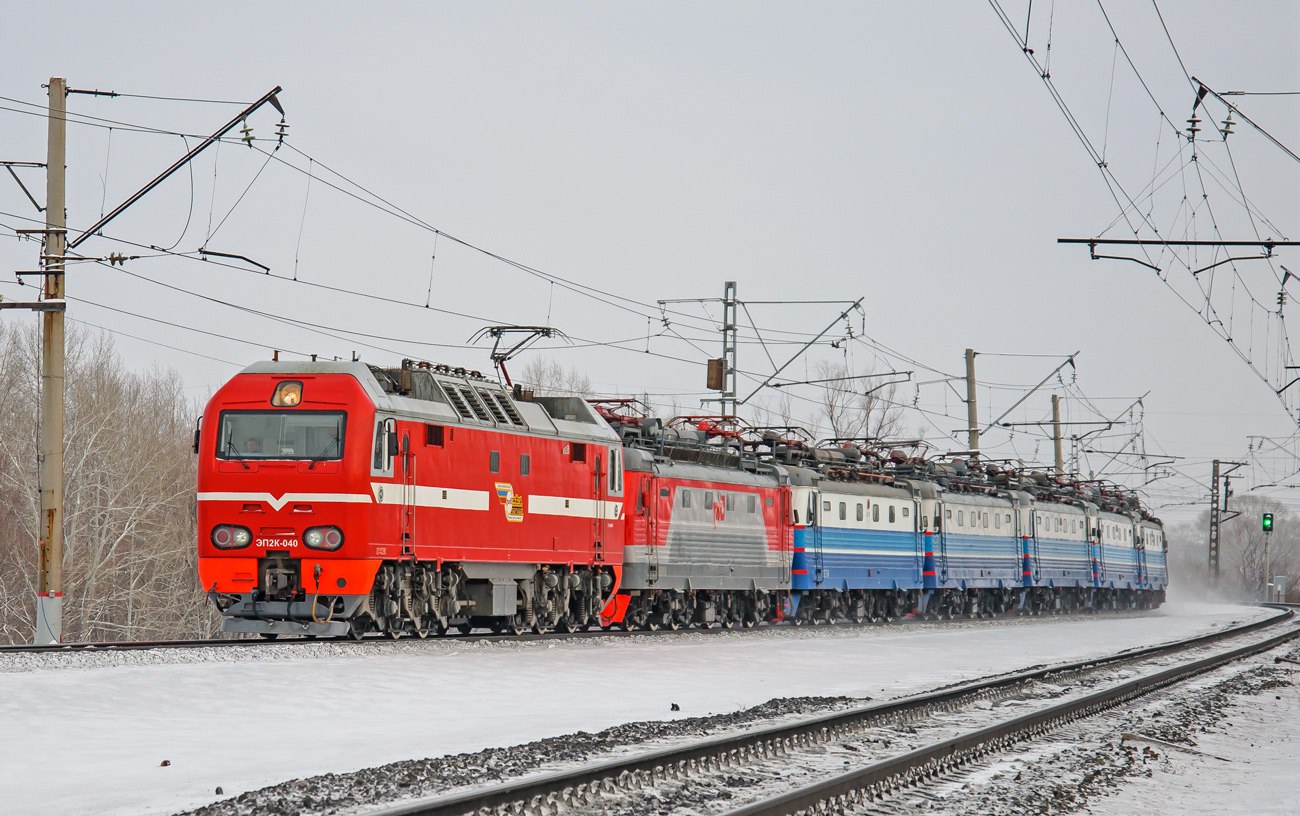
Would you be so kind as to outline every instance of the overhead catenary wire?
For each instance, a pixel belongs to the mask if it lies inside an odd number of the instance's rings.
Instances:
[[[569,288],[564,285],[567,282],[578,288],[574,291],[580,291],[587,296],[591,296],[591,292],[607,295],[611,298],[616,298],[638,307],[647,308],[651,308],[646,304],[603,290],[597,289],[593,287],[588,287],[584,285],[555,276],[550,276],[546,273],[531,268],[526,265],[521,265],[516,267],[525,270],[523,271],[531,270],[547,280],[550,286],[561,285],[562,288]],[[513,262],[508,259],[504,259],[500,256],[465,242],[461,242],[453,237],[449,236],[452,240],[456,240],[460,243],[463,243],[470,248],[484,253],[484,254],[515,265],[515,262]],[[311,179],[314,175],[310,169],[315,161],[313,157],[307,156],[308,162],[308,168],[307,172],[309,177],[308,182],[308,189],[310,189]],[[751,315],[751,324],[755,330],[755,333],[758,338],[758,342],[766,348],[766,343],[763,339],[761,332],[758,331],[758,326],[754,324]],[[675,334],[682,339],[683,342],[691,343],[695,341],[674,330]],[[218,223],[217,227],[218,231],[227,218],[228,219],[235,208],[233,207],[223,218],[221,223]],[[805,332],[783,332],[790,336],[806,336],[809,334]],[[241,271],[248,272],[252,270],[243,269],[237,265],[227,264],[221,264],[233,269],[241,269]],[[697,360],[687,360],[683,358],[675,358],[683,361],[692,363],[694,365],[701,365],[701,362]],[[183,253],[176,253],[176,257],[186,257],[192,260],[200,260],[191,256]],[[435,242],[439,235],[444,235],[447,233],[440,231],[435,231]],[[349,291],[340,287],[333,287],[334,291],[344,292]],[[262,170],[268,165],[264,162],[258,173],[259,176]],[[407,302],[389,298],[390,301],[395,302],[401,302],[405,304]],[[253,181],[254,182],[250,182],[250,189],[253,183],[257,180],[257,176],[255,174]],[[290,279],[282,276],[275,276],[282,280],[286,280]],[[668,359],[675,359],[668,355],[661,355]],[[249,188],[245,188],[245,194],[247,193]],[[624,343],[629,341],[618,341],[616,342]],[[613,345],[612,343],[606,344],[599,344],[601,345]],[[958,418],[948,417],[950,419],[956,420]],[[236,207],[238,206],[239,202],[237,199],[236,203]],[[294,168],[299,170],[300,173],[302,168]],[[240,201],[243,197],[243,194],[240,195]],[[639,350],[635,350],[639,353],[644,353]],[[215,161],[214,163],[214,173],[215,171]],[[209,260],[207,262],[211,263],[213,261]],[[635,340],[640,341],[639,337]],[[427,295],[426,306],[427,304],[428,297]],[[911,407],[905,405],[902,407]],[[792,343],[796,341],[788,341]],[[938,371],[935,369],[929,369],[932,370]],[[903,403],[897,403],[901,405]],[[306,156],[305,152],[303,155]],[[335,172],[331,170],[330,172]]]

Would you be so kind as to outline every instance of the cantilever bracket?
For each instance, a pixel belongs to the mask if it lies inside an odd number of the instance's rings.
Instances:
[[[1090,257],[1093,260],[1100,260],[1105,259],[1110,260],[1129,261],[1149,268],[1158,273],[1163,272],[1160,267],[1143,260],[1131,257],[1123,256],[1100,255],[1096,253],[1096,243],[1089,243]]]

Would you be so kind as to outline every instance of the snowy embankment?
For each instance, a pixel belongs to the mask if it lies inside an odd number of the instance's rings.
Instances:
[[[765,628],[754,630],[567,641],[458,643],[453,640],[287,646],[61,655],[0,655],[0,722],[9,738],[0,742],[0,799],[5,813],[163,814],[187,809],[279,781],[329,772],[344,772],[400,760],[466,752],[625,723],[737,711],[777,697],[811,696],[890,697],[1032,665],[1070,660],[1189,636],[1274,613],[1247,607],[1174,604],[1144,615],[999,620],[935,625],[908,623],[883,627]]]

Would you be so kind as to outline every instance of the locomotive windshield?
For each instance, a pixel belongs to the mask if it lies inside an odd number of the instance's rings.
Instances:
[[[346,420],[345,412],[296,411],[228,411],[222,413],[217,455],[218,459],[280,459],[337,460],[342,458]]]

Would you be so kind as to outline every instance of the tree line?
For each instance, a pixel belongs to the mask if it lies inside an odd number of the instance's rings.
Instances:
[[[180,375],[171,371],[132,372],[124,366],[108,336],[69,327],[66,356],[63,640],[68,641],[109,641],[208,637],[217,630],[217,618],[198,585],[196,573],[195,459],[191,450],[193,427],[202,405],[186,396]],[[35,325],[0,325],[0,458],[0,642],[30,642],[34,629],[38,550],[37,525],[39,503],[37,463],[39,437],[40,341]]]

